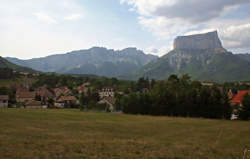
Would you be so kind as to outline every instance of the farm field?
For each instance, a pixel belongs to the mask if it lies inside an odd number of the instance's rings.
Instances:
[[[114,158],[135,159],[143,158],[148,159],[212,159],[233,159],[242,158],[244,148],[250,148],[250,122],[202,119],[188,118],[159,117],[135,115],[113,114],[90,112],[82,112],[73,109],[55,110],[43,109],[45,110],[33,109],[0,109],[0,158],[3,159],[97,159],[110,159]]]

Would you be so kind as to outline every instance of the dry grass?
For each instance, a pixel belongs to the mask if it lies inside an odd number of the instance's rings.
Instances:
[[[244,147],[250,148],[250,122],[236,121],[211,120],[205,119],[181,118],[159,117],[144,116],[122,115],[87,112],[81,112],[77,110],[42,110],[20,109],[0,109],[0,159],[6,159],[10,158],[17,159],[91,159],[89,158],[104,159],[116,158],[137,159],[145,158],[152,159],[180,159],[184,158],[193,159],[232,159],[241,158]]]

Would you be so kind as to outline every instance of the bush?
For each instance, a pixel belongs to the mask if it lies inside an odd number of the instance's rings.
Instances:
[[[250,95],[246,94],[244,97],[243,101],[242,102],[242,106],[239,111],[239,119],[244,120],[249,120],[250,116]]]

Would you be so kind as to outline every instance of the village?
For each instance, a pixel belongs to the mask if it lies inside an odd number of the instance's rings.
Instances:
[[[125,93],[110,86],[105,86],[98,90],[93,87],[89,82],[84,82],[78,86],[71,89],[65,85],[60,87],[50,88],[45,84],[36,88],[33,90],[30,88],[31,84],[27,78],[25,78],[22,84],[18,84],[10,85],[11,84],[4,85],[0,85],[0,89],[1,88],[9,90],[14,90],[15,95],[1,94],[0,97],[0,108],[31,108],[44,109],[49,108],[53,109],[64,108],[70,108],[91,109],[90,104],[93,109],[109,112],[120,112],[123,110],[116,104],[120,102],[117,102],[117,98],[121,98],[123,96],[128,96],[132,92],[131,87],[127,89],[126,93]],[[228,100],[233,110],[231,119],[237,119],[238,113],[239,108],[242,107],[242,102],[246,94],[250,95],[250,90],[238,90],[235,94],[230,88],[227,94]],[[136,92],[136,94],[145,93],[149,92],[151,88],[142,86],[140,90]],[[204,87],[213,87],[213,83],[205,83],[205,82],[201,84]],[[221,90],[222,94],[222,88],[218,86],[218,90]],[[15,100],[14,105],[11,101]]]
[[[22,86],[18,85],[12,86],[9,85],[1,86],[0,87],[5,87],[8,89],[10,89],[14,87],[16,90],[15,98],[16,100],[16,104],[12,106],[9,102],[10,98],[8,95],[0,95],[0,108],[71,108],[75,106],[80,105],[80,100],[81,95],[86,95],[87,97],[88,92],[92,89],[91,85],[88,83],[84,83],[76,88],[77,92],[77,96],[73,95],[72,91],[66,86],[58,87],[60,88],[55,88],[51,91],[44,85],[40,87],[39,87],[33,91],[30,91],[28,85]],[[98,91],[99,98],[98,103],[99,104],[103,104],[107,105],[107,110],[110,111],[115,111],[115,94],[117,93],[122,95],[124,93],[120,91],[115,91],[115,89],[111,87],[105,87]]]

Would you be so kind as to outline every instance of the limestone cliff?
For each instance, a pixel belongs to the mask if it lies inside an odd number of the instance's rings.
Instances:
[[[238,56],[229,52],[223,48],[219,38],[216,31],[203,34],[194,35],[188,36],[181,36],[176,38],[174,42],[174,49],[165,55],[155,61],[153,61],[145,66],[140,70],[138,72],[138,77],[147,77],[157,79],[167,79],[171,74],[175,74],[179,75],[188,74],[195,80],[210,81],[245,81],[250,80],[250,63],[247,59],[247,55],[242,56]]]
[[[174,49],[177,50],[183,49],[186,50],[186,49],[191,50],[199,50],[214,49],[223,48],[220,40],[218,36],[217,31],[213,31],[215,32],[211,32],[203,34],[199,34],[187,36],[178,36],[174,41]]]

